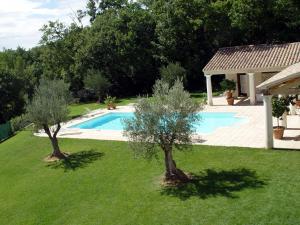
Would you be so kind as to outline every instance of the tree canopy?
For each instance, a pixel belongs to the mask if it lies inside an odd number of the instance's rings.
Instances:
[[[186,70],[182,67],[181,67],[179,63],[170,63],[166,66],[164,66],[160,68],[160,71],[161,79],[167,83],[171,86],[172,86],[175,84],[176,80],[181,80],[184,86],[186,83]]]
[[[90,89],[96,93],[98,97],[98,101],[101,102],[102,98],[103,98],[105,93],[109,88],[111,84],[110,83],[106,78],[100,71],[90,70],[84,81],[86,87]]]
[[[189,93],[184,90],[182,82],[178,80],[175,82],[174,86],[169,86],[169,84],[158,79],[154,87],[152,98],[141,98],[135,107],[134,118],[125,120],[125,125],[124,134],[130,139],[132,148],[135,152],[144,156],[150,158],[156,155],[159,148],[165,153],[166,179],[169,180],[184,180],[188,179],[184,173],[176,167],[172,154],[174,147],[179,150],[187,149],[191,143],[192,139],[192,135],[195,131],[193,124],[199,121],[201,117],[197,113],[201,106],[191,99]]]
[[[176,61],[186,70],[186,90],[205,90],[205,84],[202,69],[219,47],[249,44],[282,43],[300,41],[300,5],[298,0],[218,0],[211,1],[201,0],[140,0],[136,1],[122,0],[87,0],[86,8],[78,10],[76,21],[69,25],[64,24],[59,21],[50,21],[41,28],[42,34],[40,45],[28,50],[20,48],[15,50],[5,49],[0,53],[0,68],[10,72],[23,81],[23,91],[31,96],[33,92],[33,88],[41,77],[46,77],[52,79],[62,79],[70,84],[70,90],[75,97],[86,88],[84,80],[88,75],[88,71],[95,70],[103,72],[111,85],[111,94],[115,96],[125,96],[149,93],[155,81],[160,75],[160,68]],[[86,26],[81,25],[81,21],[84,16],[88,16],[90,24]]]
[[[44,129],[45,132],[49,137],[51,141],[53,149],[53,152],[51,156],[59,158],[64,158],[64,156],[61,152],[58,145],[57,135],[61,127],[62,122],[66,121],[68,114],[68,105],[71,99],[69,91],[69,85],[65,83],[61,80],[57,80],[41,79],[39,85],[35,89],[34,94],[32,100],[28,103],[27,108],[27,114],[29,119],[33,122],[37,129]]]
[[[1,71],[0,69],[0,124],[4,123],[9,120],[15,116],[22,114],[24,105],[25,104],[23,84],[22,80],[13,74],[7,71]]]

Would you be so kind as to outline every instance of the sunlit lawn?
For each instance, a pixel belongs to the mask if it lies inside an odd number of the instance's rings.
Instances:
[[[96,102],[91,102],[89,103],[77,103],[71,104],[69,108],[70,112],[69,117],[72,118],[77,117],[84,114],[89,112],[90,111],[98,109],[104,108],[107,106],[103,103],[100,104]],[[135,103],[137,99],[136,97],[127,97],[129,98],[125,98],[117,99],[117,105],[120,106],[126,105],[130,103]]]
[[[226,225],[293,225],[300,224],[300,152],[294,151],[263,150],[259,149],[194,146],[193,150],[185,153],[177,152],[175,156],[178,166],[186,171],[193,173],[198,177],[194,182],[187,185],[175,188],[164,188],[159,184],[163,171],[163,162],[162,158],[150,162],[142,159],[135,159],[126,142],[67,139],[59,140],[63,151],[73,153],[68,162],[50,164],[42,160],[51,150],[49,139],[34,137],[30,131],[24,131],[0,144],[0,224],[7,225],[45,225],[49,224],[62,225],[129,224],[156,225],[160,224],[181,225],[189,224]]]
[[[300,152],[294,151],[265,150],[259,149],[194,146],[192,151],[186,152],[176,152],[175,157],[178,166],[184,170],[194,175],[194,181],[188,184],[177,187],[161,187],[161,180],[164,168],[161,154],[158,160],[148,161],[141,159],[135,159],[126,142],[67,139],[59,139],[63,151],[71,153],[68,160],[58,163],[47,163],[42,160],[51,152],[49,139],[34,137],[31,131],[22,131],[15,136],[0,144],[0,224],[10,225],[55,225],[91,225],[100,224],[157,225],[162,224],[179,225],[198,224],[217,225],[293,225],[300,224]],[[88,103],[70,105],[70,117],[80,116],[88,111],[105,107],[104,104]],[[136,97],[118,100],[118,106],[136,102]],[[200,102],[205,98],[205,94],[193,92],[192,97]]]

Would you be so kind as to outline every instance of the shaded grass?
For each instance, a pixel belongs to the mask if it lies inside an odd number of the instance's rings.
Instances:
[[[203,102],[203,99],[204,101],[207,97],[207,93],[205,92],[193,92],[192,94],[191,92],[191,97],[194,99],[198,102]],[[224,92],[220,91],[217,91],[219,92],[213,92],[213,95],[214,97],[219,96]]]
[[[234,169],[227,171],[224,170],[220,171],[209,169],[199,172],[199,174],[192,174],[192,180],[187,183],[175,186],[167,186],[162,189],[162,194],[164,194],[178,197],[183,200],[185,200],[193,196],[205,199],[209,197],[218,196],[218,195],[233,198],[239,197],[233,193],[244,189],[251,188],[259,188],[263,187],[266,183],[258,177],[255,171],[244,168],[240,168],[238,169]]]
[[[58,161],[53,162],[49,162],[47,166],[55,169],[62,168],[66,171],[71,170],[75,170],[79,168],[83,168],[87,166],[89,164],[99,159],[104,156],[104,153],[98,152],[92,149],[92,150],[76,152],[69,155],[68,156],[66,159]]]
[[[193,151],[185,152],[175,152],[176,164],[183,170],[195,174],[195,182],[186,187],[179,187],[169,193],[163,193],[164,188],[159,185],[164,168],[161,156],[157,160],[147,161],[140,159],[135,159],[126,142],[67,139],[59,139],[62,151],[72,153],[74,157],[70,162],[61,162],[53,167],[49,166],[43,160],[51,151],[49,139],[35,137],[28,131],[22,131],[10,139],[0,144],[0,224],[11,225],[28,225],[43,224],[60,225],[131,224],[154,225],[160,224],[183,225],[193,224],[222,225],[226,224],[235,225],[291,225],[300,224],[300,152],[292,151],[275,151],[258,149],[198,146],[194,146]]]

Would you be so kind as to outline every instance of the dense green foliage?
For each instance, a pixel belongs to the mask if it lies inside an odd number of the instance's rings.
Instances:
[[[224,91],[232,91],[236,90],[236,82],[234,80],[224,79],[224,80],[220,82],[221,89]]]
[[[105,94],[105,93],[109,88],[111,84],[101,72],[93,70],[90,70],[84,80],[85,87],[95,92],[98,98],[98,102],[100,103]]]
[[[39,46],[28,50],[20,48],[13,50],[3,50],[0,54],[0,69],[8,71],[22,80],[24,92],[31,96],[35,85],[41,77],[56,78],[63,79],[70,84],[70,89],[75,97],[81,99],[86,87],[84,81],[90,70],[100,71],[108,80],[112,84],[108,93],[118,97],[149,93],[155,81],[159,76],[159,68],[173,62],[177,62],[186,70],[187,90],[203,90],[206,84],[201,70],[213,54],[219,47],[248,44],[271,43],[280,43],[300,41],[300,6],[299,1],[291,0],[218,0],[213,1],[199,0],[141,0],[137,1],[121,0],[87,0],[87,8],[78,10],[77,22],[70,25],[65,25],[58,21],[52,21],[40,28],[43,34]],[[89,16],[91,23],[87,26],[83,26],[81,21],[84,16]]]
[[[175,84],[176,80],[180,80],[183,84],[184,85],[186,85],[187,82],[186,77],[186,70],[182,67],[181,67],[179,63],[170,63],[166,66],[163,66],[160,70],[161,80],[168,83],[170,85],[168,86],[173,86]]]
[[[7,71],[1,71],[0,69],[0,124],[4,123],[9,120],[13,117],[19,115],[23,112],[24,100],[24,90],[22,84],[22,80],[16,76]]]
[[[199,176],[198,182],[177,188],[163,189],[160,184],[163,168],[163,158],[161,153],[157,161],[135,160],[132,156],[132,152],[125,142],[70,139],[60,139],[60,145],[63,151],[73,153],[69,161],[49,165],[42,160],[52,148],[46,138],[34,137],[31,132],[25,131],[18,134],[0,145],[0,181],[0,224],[11,225],[37,224],[50,225],[61,225],[65,224],[80,225],[86,224],[125,225],[139,224],[148,225],[158,224],[163,225],[222,225],[226,224],[235,225],[247,224],[282,225],[294,225],[300,223],[299,215],[300,165],[300,152],[294,151],[277,151],[257,149],[199,146],[193,146],[193,151],[185,152],[176,152],[174,157],[179,165],[186,171],[192,172]]]
[[[42,79],[39,85],[35,89],[34,95],[32,99],[27,106],[26,110],[29,118],[30,118],[37,128],[44,128],[44,126],[49,126],[63,122],[67,119],[68,113],[68,105],[70,101],[70,97],[68,88],[68,85],[61,80],[50,80]]]
[[[155,23],[149,11],[145,10],[138,3],[132,3],[125,7],[117,10],[110,9],[103,12],[95,19],[90,28],[85,29],[84,43],[77,56],[77,67],[78,73],[84,73],[88,69],[96,69],[104,73],[112,84],[110,92],[114,95],[132,95],[149,92],[158,74],[156,63],[153,56],[153,48],[151,42],[155,39],[154,35]]]

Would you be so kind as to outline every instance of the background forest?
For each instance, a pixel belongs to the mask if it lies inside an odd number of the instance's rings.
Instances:
[[[100,74],[108,85],[110,94],[114,96],[123,97],[149,93],[156,79],[160,78],[159,72],[162,67],[172,63],[179,63],[186,70],[186,88],[191,91],[206,89],[202,69],[219,47],[249,44],[268,44],[292,42],[300,41],[300,2],[296,0],[151,0],[130,1],[126,0],[88,0],[85,8],[77,11],[77,20],[69,26],[58,21],[50,21],[41,28],[43,34],[38,46],[27,50],[20,47],[15,50],[3,49],[0,54],[0,124],[22,113],[26,98],[31,97],[35,86],[42,77],[62,79],[70,84],[70,90],[74,97],[82,101],[92,100],[95,96],[85,85],[87,77],[92,74]],[[90,19],[89,25],[83,27],[82,20],[85,16]]]

